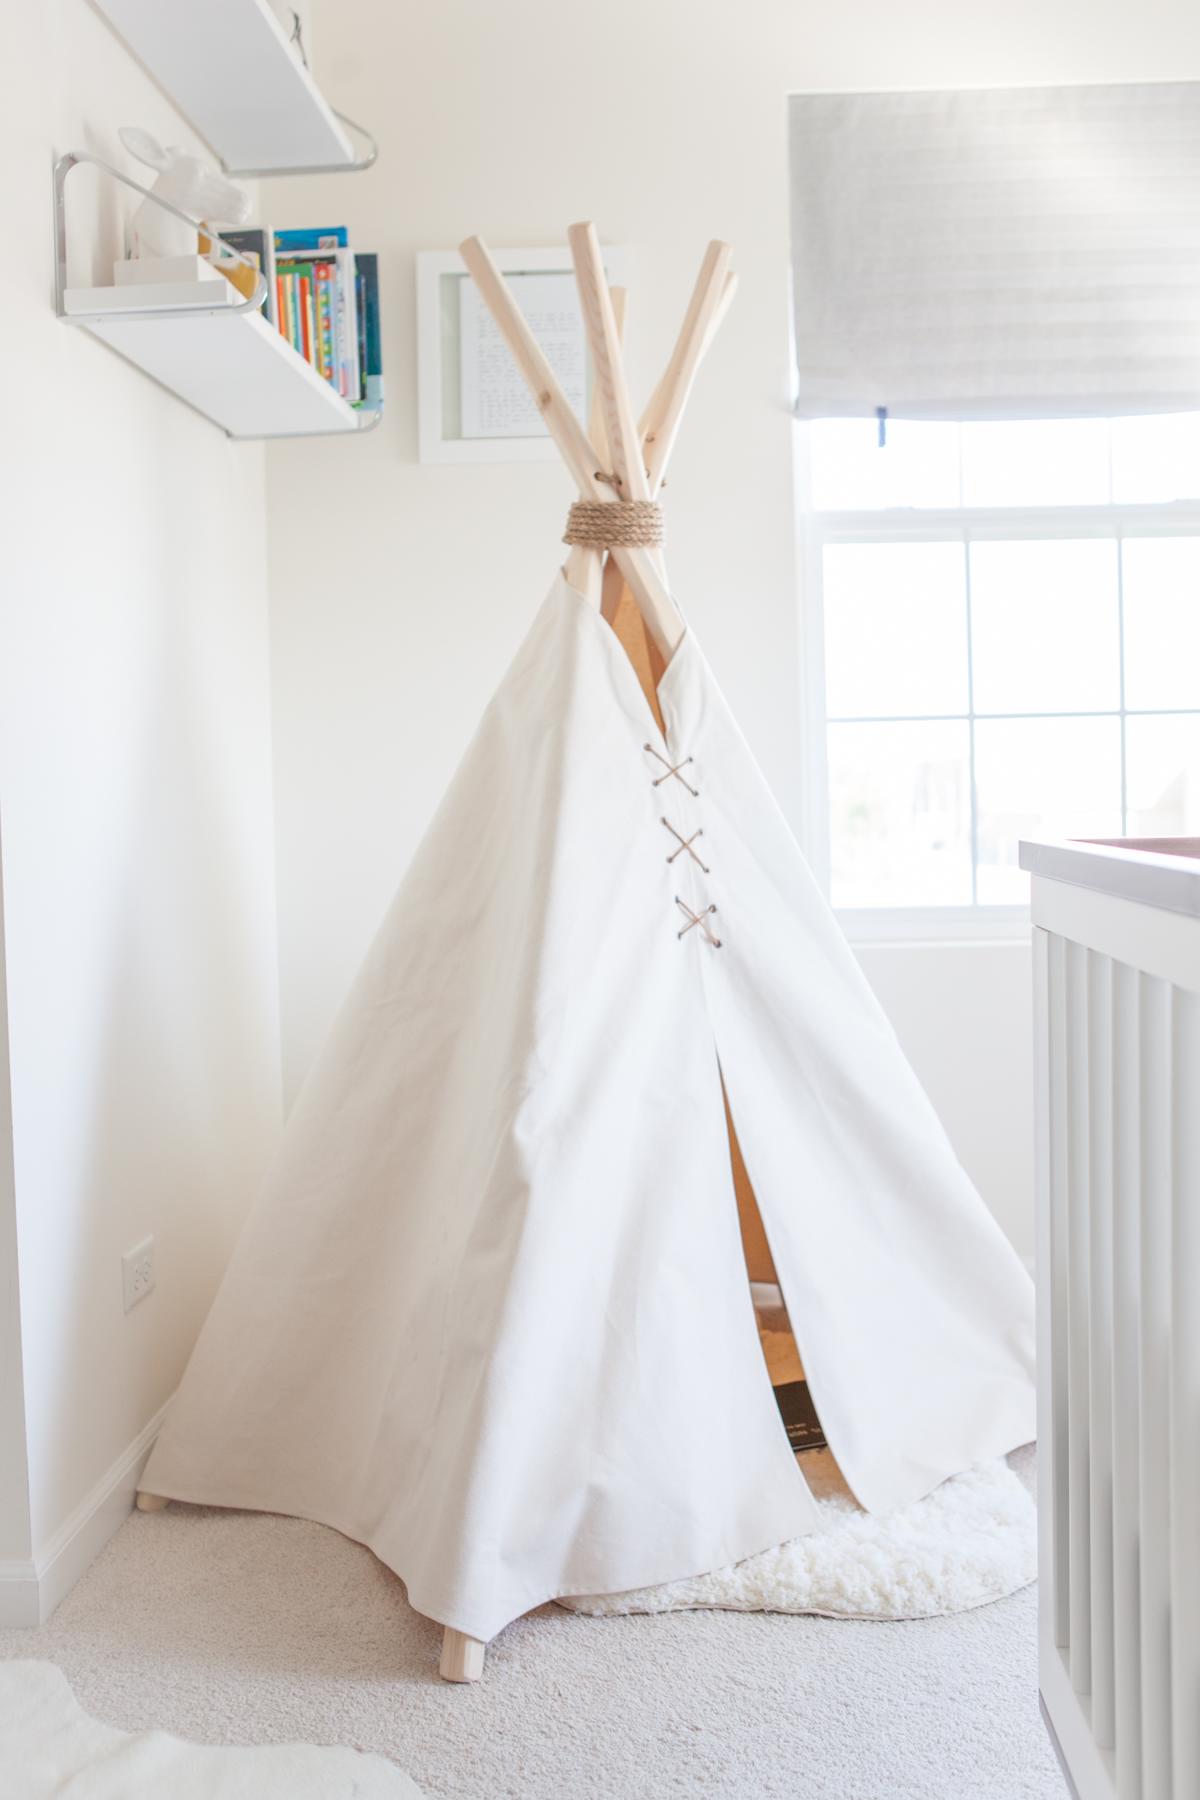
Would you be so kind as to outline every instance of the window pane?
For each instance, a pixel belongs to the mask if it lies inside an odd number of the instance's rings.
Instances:
[[[1109,453],[1109,421],[1102,419],[1072,419],[1064,420],[1010,421],[965,424],[963,428],[963,503],[968,506],[993,507],[1108,504],[1110,496]]]
[[[1126,728],[1127,833],[1136,837],[1200,836],[1200,717],[1185,715],[1128,718]]]
[[[983,713],[1092,711],[1118,707],[1120,695],[1116,544],[1111,540],[1072,539],[974,543],[970,547],[974,696],[976,709]]]
[[[1162,503],[1200,496],[1200,413],[1183,413],[1112,420],[1113,499],[1129,503]]]
[[[1126,539],[1122,546],[1125,627],[1126,705],[1134,710],[1200,707],[1200,538]]]
[[[860,717],[967,712],[965,561],[962,543],[845,545],[826,547],[823,562],[827,715],[833,717]]]
[[[840,907],[970,904],[969,781],[968,728],[964,721],[853,725],[836,723],[829,727],[830,799],[833,903]]]
[[[1120,720],[1115,718],[983,720],[976,723],[976,780],[978,823],[978,899],[981,904],[1027,903],[1028,879],[1016,864],[1018,839],[1112,836],[1120,831]]]
[[[959,503],[959,427],[953,423],[888,421],[885,445],[879,448],[877,422],[864,419],[815,420],[809,427],[813,505],[816,510],[873,509],[903,507],[957,507]]]

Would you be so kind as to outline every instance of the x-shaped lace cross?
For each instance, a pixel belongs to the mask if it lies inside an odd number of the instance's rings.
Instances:
[[[698,829],[686,840],[664,815],[660,822],[672,835],[677,841],[677,848],[665,858],[669,864],[673,863],[685,850],[706,875],[710,871],[708,865],[704,864],[700,857],[693,847],[694,843],[699,836],[703,835],[703,828]]]
[[[694,797],[698,797],[698,791],[689,784],[680,771],[695,760],[690,756],[684,758],[679,764],[672,766],[648,741],[644,746],[644,750],[655,756],[658,761],[663,765],[666,772],[653,780],[652,785],[656,788],[664,782],[672,777],[679,781]]]
[[[682,899],[676,896],[675,903],[687,917],[688,922],[676,935],[680,939],[695,927],[699,927],[710,945],[714,948],[721,948],[721,940],[714,935],[708,923],[708,915],[716,915],[717,907],[711,904],[698,913],[694,912]]]

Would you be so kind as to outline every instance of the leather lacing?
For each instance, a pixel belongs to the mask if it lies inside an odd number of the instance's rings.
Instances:
[[[703,872],[707,874],[710,870],[693,847],[697,838],[703,835],[703,828],[698,829],[686,840],[664,815],[659,821],[677,841],[677,848],[666,857],[668,864],[674,863],[677,858],[686,851]]]
[[[648,741],[643,747],[645,751],[651,754],[663,765],[666,772],[653,780],[652,785],[656,788],[669,779],[674,778],[679,781],[693,797],[699,797],[699,791],[690,784],[680,772],[695,760],[690,756],[686,757],[679,763],[672,766]]]
[[[680,940],[697,927],[707,943],[714,949],[720,949],[722,941],[713,930],[709,920],[718,912],[714,903],[696,911],[676,894],[675,904],[687,920],[676,934]],[[664,814],[659,821],[675,841],[675,847],[666,857],[667,865],[673,865],[685,852],[705,876],[712,872],[695,847],[697,840],[705,834],[700,826],[687,837]],[[675,779],[695,798],[699,798],[699,790],[691,785],[682,773],[694,760],[690,754],[674,765],[650,743],[646,742],[643,747],[662,767],[664,772],[652,779],[652,785],[656,790],[669,780]]]
[[[681,939],[695,927],[699,927],[712,948],[721,948],[721,940],[715,936],[708,923],[708,915],[715,915],[717,911],[716,905],[710,904],[699,913],[695,912],[677,895],[674,902],[686,916],[688,921],[676,935]]]

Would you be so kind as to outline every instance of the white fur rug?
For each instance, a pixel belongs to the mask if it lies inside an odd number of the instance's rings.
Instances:
[[[351,1749],[293,1744],[242,1748],[202,1746],[157,1731],[126,1733],[93,1719],[77,1704],[65,1676],[51,1663],[36,1661],[0,1661],[0,1794],[18,1800],[129,1800],[420,1800],[420,1791],[407,1776],[385,1759]]]
[[[747,1612],[803,1613],[882,1620],[918,1619],[965,1611],[1007,1596],[1033,1582],[1036,1575],[1036,1507],[1028,1488],[1002,1459],[948,1480],[916,1504],[890,1515],[874,1517],[861,1510],[849,1495],[826,1452],[805,1455],[804,1472],[818,1499],[823,1521],[819,1530],[733,1565],[695,1578],[613,1595],[564,1597],[558,1604],[589,1615],[668,1612],[708,1607]]]

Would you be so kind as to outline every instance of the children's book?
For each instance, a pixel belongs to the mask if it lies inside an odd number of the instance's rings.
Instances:
[[[807,1381],[802,1380],[783,1384],[774,1388],[775,1399],[793,1451],[798,1452],[827,1447],[827,1441],[813,1402]]]
[[[347,227],[283,229],[253,228],[223,233],[224,240],[251,260],[268,281],[264,312],[281,334],[350,404],[369,410],[380,410],[383,397],[378,258],[374,253],[356,253],[349,248]],[[253,293],[253,269],[234,269],[230,278],[242,293]]]
[[[361,350],[362,354],[362,406],[368,410],[381,410],[384,396],[384,381],[382,355],[378,258],[377,253],[357,252],[355,258],[361,282],[362,304]]]
[[[311,273],[306,273],[299,276],[299,284],[301,299],[302,350],[307,361],[316,366],[315,337]]]
[[[277,230],[273,233],[274,247],[277,254],[287,256],[297,251],[310,250],[332,250],[348,246],[348,232],[345,226],[329,228],[306,228]]]
[[[269,232],[263,228],[226,229],[219,234],[223,242],[249,259],[250,266],[224,261],[215,265],[237,291],[249,299],[254,292],[256,271],[264,275],[267,290],[263,305],[264,316],[273,324],[277,324],[275,265],[274,251]],[[211,247],[211,240],[206,234],[200,233],[200,254],[207,254]]]
[[[349,401],[358,403],[360,383],[360,366],[356,314],[355,279],[355,251],[343,246],[332,250],[313,247],[299,247],[289,252],[285,266],[305,275],[316,262],[323,262],[332,269],[331,298],[333,365],[329,378],[340,394]]]
[[[331,263],[324,261],[312,264],[316,307],[317,343],[317,367],[325,380],[333,380],[334,363],[332,295],[335,270]]]

